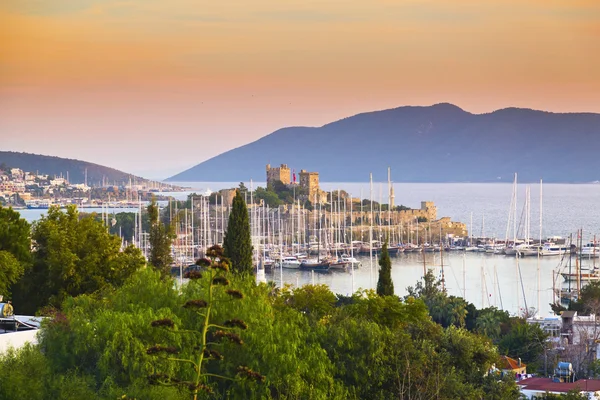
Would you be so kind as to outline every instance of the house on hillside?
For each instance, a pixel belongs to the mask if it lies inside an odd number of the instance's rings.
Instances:
[[[519,358],[516,360],[510,357],[506,356],[502,356],[498,368],[501,372],[503,376],[508,375],[514,377],[520,376],[522,375],[526,375],[526,364],[521,362],[521,359]]]

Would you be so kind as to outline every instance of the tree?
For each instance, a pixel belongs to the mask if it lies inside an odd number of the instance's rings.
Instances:
[[[87,215],[81,218],[75,206],[69,206],[65,212],[56,207],[50,208],[45,216],[34,224],[32,234],[34,244],[32,266],[26,269],[23,276],[13,289],[15,306],[23,313],[33,314],[41,308],[48,305],[59,308],[67,297],[96,292],[105,288],[119,286],[136,270],[144,266],[145,261],[140,251],[131,245],[121,251],[121,241],[119,237],[109,234],[106,227],[92,215]]]
[[[583,388],[578,389],[573,389],[566,393],[560,394],[556,394],[547,392],[544,394],[534,397],[538,400],[588,400],[590,397],[586,393],[582,393]]]
[[[135,231],[136,225],[139,221],[138,214],[131,212],[120,212],[115,215],[116,223],[110,226],[110,233],[115,235],[122,236],[124,240],[131,242],[133,239],[133,237],[139,235]],[[142,230],[147,232],[149,229],[148,213],[142,213]]]
[[[475,328],[476,332],[486,336],[495,341],[499,340],[501,336],[501,330],[502,324],[509,322],[509,316],[508,312],[500,310],[494,307],[490,307],[479,311],[478,310],[475,322]]]
[[[504,354],[514,357],[519,357],[534,370],[536,365],[546,346],[546,341],[548,334],[542,330],[538,324],[528,324],[525,320],[517,318],[511,318],[509,331],[503,335],[498,344],[499,350]]]
[[[282,202],[274,191],[266,190],[262,187],[258,187],[254,193],[254,197],[256,201],[263,200],[266,205],[272,208],[279,206]]]
[[[308,316],[313,317],[318,320],[332,313],[338,298],[331,292],[328,286],[323,284],[315,285],[307,285],[291,290],[286,285],[282,290],[277,302],[281,302],[303,313]]]
[[[175,236],[173,232],[172,225],[168,226],[161,222],[159,216],[159,208],[154,197],[147,208],[150,223],[149,238],[150,252],[148,261],[158,272],[159,270],[164,279],[170,277],[170,270],[173,259],[171,255],[171,248],[172,242]]]
[[[7,208],[0,206],[0,295],[9,296],[11,285],[15,284],[23,274],[26,268],[30,265],[31,258],[30,247],[31,249],[30,226],[18,213],[11,208]]]
[[[381,256],[379,260],[380,269],[379,272],[379,276],[377,284],[377,294],[380,296],[390,296],[394,295],[394,287],[391,275],[391,260],[389,255],[387,241],[386,241],[382,247]]]
[[[231,213],[229,217],[227,228],[224,239],[224,250],[225,256],[231,260],[233,271],[239,273],[251,273],[253,268],[252,259],[252,252],[253,250],[251,242],[249,217],[247,207],[245,201],[238,190],[233,200]]]

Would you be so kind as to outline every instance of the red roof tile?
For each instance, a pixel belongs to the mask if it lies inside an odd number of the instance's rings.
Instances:
[[[516,383],[523,389],[541,391],[557,392],[564,393],[574,389],[578,389],[581,391],[594,391],[592,392],[600,391],[600,380],[592,380],[594,379],[587,380],[583,379],[572,383],[553,382],[551,378],[541,378],[537,377],[535,378],[530,378],[522,380]]]
[[[520,367],[519,364],[518,360],[516,360],[507,356],[501,356],[501,361],[500,363],[501,369],[507,369],[514,370],[526,367],[526,363],[521,363]]]

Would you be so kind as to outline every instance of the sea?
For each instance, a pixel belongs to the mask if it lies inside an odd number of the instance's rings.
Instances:
[[[446,253],[403,254],[392,257],[392,275],[396,294],[403,296],[408,293],[407,287],[415,285],[422,277],[425,269],[431,269],[437,277],[444,280],[448,294],[463,297],[477,307],[495,306],[516,315],[529,308],[535,308],[540,316],[551,316],[550,304],[555,298],[555,290],[563,279],[552,272],[569,268],[568,257],[554,256],[516,259],[508,256],[479,253],[444,252]],[[513,185],[504,183],[392,183],[396,204],[418,209],[422,201],[434,201],[439,217],[449,216],[453,221],[464,222],[475,237],[492,237],[505,238],[509,219],[514,219],[510,208],[513,201]],[[531,237],[536,239],[557,236],[567,238],[581,229],[584,243],[593,240],[596,233],[600,241],[600,184],[518,184],[516,190],[518,225],[522,227],[529,214]],[[267,273],[264,279],[274,281],[277,285],[288,284],[294,287],[309,283],[326,284],[336,293],[347,295],[362,289],[376,288],[378,264],[376,258],[360,257],[361,266],[352,270],[323,272],[277,270]],[[343,190],[352,195],[387,204],[388,182],[340,183],[320,182],[321,189],[327,191]],[[186,188],[183,192],[161,193],[185,200],[190,193],[200,194],[239,186],[240,182],[172,182]],[[27,221],[38,220],[45,210],[18,210]],[[243,182],[247,188],[265,187],[265,182]],[[128,209],[119,208],[108,212],[137,212],[136,208]],[[596,260],[584,260],[584,267],[594,267]],[[85,209],[86,212],[101,212],[101,209]],[[529,193],[529,207],[526,207],[526,193]],[[540,204],[542,209],[540,231]],[[512,238],[512,226],[508,234]]]

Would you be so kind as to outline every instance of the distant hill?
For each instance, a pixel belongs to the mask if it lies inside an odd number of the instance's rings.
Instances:
[[[339,182],[367,181],[372,171],[376,180],[387,180],[387,166],[391,167],[394,180],[400,182],[480,182],[512,181],[514,172],[519,173],[519,180],[533,182],[542,178],[547,182],[590,182],[600,180],[600,114],[586,113],[553,113],[528,109],[508,108],[485,114],[472,114],[450,104],[444,103],[426,107],[410,106],[360,114],[319,127],[291,127],[278,130],[254,142],[226,152],[169,178],[173,181],[240,181],[250,179],[265,180],[265,163],[274,166],[284,163],[297,172],[301,169],[320,172],[320,181]]]
[[[84,183],[86,168],[88,185],[97,185],[102,183],[103,179],[110,184],[114,182],[120,184],[124,182],[128,182],[130,178],[138,181],[145,179],[111,168],[83,161],[51,156],[5,151],[0,151],[0,163],[12,168],[19,168],[26,171],[42,174],[46,174],[66,177],[68,172],[70,183]]]

